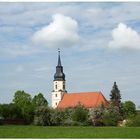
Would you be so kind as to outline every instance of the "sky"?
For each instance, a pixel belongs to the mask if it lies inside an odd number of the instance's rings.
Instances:
[[[57,49],[60,48],[61,52],[61,59],[65,75],[66,75],[66,88],[68,92],[101,91],[105,97],[109,100],[109,95],[113,85],[114,81],[116,81],[122,97],[122,102],[130,100],[134,102],[138,108],[140,104],[140,27],[140,2],[60,2],[30,2],[26,3],[18,2],[12,3],[0,2],[0,95],[0,103],[11,103],[14,95],[17,90],[23,90],[33,96],[40,92],[42,92],[51,105],[51,92],[53,89],[53,80],[58,57]]]

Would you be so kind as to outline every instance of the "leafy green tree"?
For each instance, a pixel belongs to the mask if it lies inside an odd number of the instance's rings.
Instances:
[[[121,105],[121,99],[120,90],[119,90],[117,85],[115,81],[113,87],[114,88],[112,88],[110,96],[110,101],[113,106],[118,106],[120,109]]]
[[[51,125],[51,109],[49,107],[45,106],[40,106],[36,108],[35,113],[34,120],[34,124],[37,125],[42,126]]]
[[[32,103],[32,100],[31,95],[23,91],[19,90],[15,93],[13,101],[13,103],[20,107],[21,109],[22,115],[24,120],[30,123],[33,119],[34,112],[33,107],[31,103]]]
[[[48,106],[48,102],[47,101],[43,95],[42,93],[37,94],[39,95],[35,95],[32,101],[32,103],[34,107],[43,106]]]
[[[22,118],[21,109],[15,104],[12,103],[8,104],[4,104],[0,105],[0,116],[4,118],[5,119],[21,119]]]
[[[14,97],[13,102],[19,106],[23,106],[26,105],[24,106],[29,105],[31,104],[31,99],[32,101],[31,95],[23,91],[19,90],[17,92],[16,90]]]
[[[122,105],[122,110],[123,116],[124,118],[128,118],[132,117],[136,115],[136,108],[135,104],[131,101],[125,101]]]
[[[88,109],[87,109],[83,106],[79,104],[80,105],[77,105],[74,109],[74,111],[72,115],[72,120],[75,121],[83,123],[87,121],[88,117],[88,113],[89,113]]]

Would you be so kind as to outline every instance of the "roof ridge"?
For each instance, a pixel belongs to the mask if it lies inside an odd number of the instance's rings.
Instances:
[[[102,93],[101,92],[102,97],[108,102],[108,101]]]
[[[100,91],[92,91],[86,92],[87,91],[83,92],[71,92],[66,94],[78,94],[81,93],[79,94],[84,93],[101,93],[102,95],[102,92]]]

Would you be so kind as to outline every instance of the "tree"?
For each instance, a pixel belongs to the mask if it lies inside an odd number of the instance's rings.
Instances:
[[[115,106],[112,106],[111,104],[107,107],[106,107],[103,115],[102,118],[104,125],[109,126],[115,126],[119,123],[117,122],[120,121],[122,119],[119,111],[119,107]]]
[[[122,110],[124,111],[122,111],[124,118],[128,118],[132,117],[136,115],[136,108],[135,104],[131,101],[125,101],[122,105]]]
[[[30,94],[26,93],[23,91],[18,90],[17,92],[16,90],[14,97],[13,102],[19,106],[22,107],[28,105],[32,104],[31,103],[31,101],[32,99]]]
[[[34,120],[34,124],[37,125],[42,126],[51,125],[51,109],[49,107],[45,106],[40,106],[36,108],[35,113]]]
[[[79,104],[80,105],[77,105],[74,109],[74,111],[72,115],[72,120],[75,121],[83,123],[87,121],[88,117],[88,113],[89,113],[88,109],[87,109],[83,106]]]
[[[48,104],[47,100],[45,99],[42,93],[37,94],[39,95],[35,95],[32,101],[32,103],[35,108],[39,106],[47,106]]]
[[[117,85],[115,81],[113,87],[114,88],[112,88],[110,96],[110,101],[113,106],[118,106],[120,109],[121,105],[121,99],[120,90],[119,90]]]
[[[0,105],[0,116],[4,118],[5,119],[21,119],[22,118],[21,109],[15,104],[12,103],[8,104],[4,104]]]
[[[31,95],[23,91],[18,90],[15,94],[14,96],[13,103],[14,103],[21,108],[23,119],[28,122],[31,122],[33,119],[34,112],[32,104],[31,105],[32,100]]]
[[[95,107],[97,108],[92,108],[89,112],[89,121],[90,121],[92,125],[96,126],[100,126],[103,125],[103,116],[105,108],[102,104],[101,106]]]
[[[9,116],[9,105],[7,104],[1,104],[0,107],[0,116],[4,118],[5,119],[7,119]]]

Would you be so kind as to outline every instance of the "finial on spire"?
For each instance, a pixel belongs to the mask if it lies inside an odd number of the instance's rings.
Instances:
[[[60,49],[58,47],[58,66],[61,66],[61,62],[60,55]]]
[[[60,56],[60,48],[58,48],[58,53]]]

